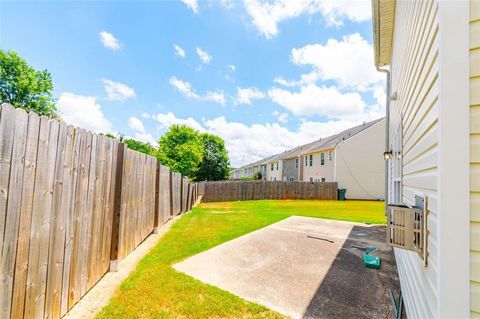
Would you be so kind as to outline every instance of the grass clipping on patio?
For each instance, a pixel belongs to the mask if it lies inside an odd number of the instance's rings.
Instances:
[[[277,201],[266,200],[262,201],[227,202],[219,203],[204,203],[174,223],[169,231],[160,240],[153,250],[146,255],[132,274],[123,282],[110,302],[96,318],[284,318],[280,315],[262,306],[247,301],[223,290],[201,282],[189,276],[175,271],[171,266],[175,263],[227,241],[272,224],[290,216],[303,216],[380,224],[386,223],[382,202],[356,201]]]

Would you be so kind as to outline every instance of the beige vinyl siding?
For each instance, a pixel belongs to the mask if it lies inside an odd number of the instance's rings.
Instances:
[[[471,274],[471,314],[472,318],[480,318],[480,1],[471,1],[470,4],[470,134],[470,187],[471,195],[470,199],[471,221],[471,233],[470,240],[471,258],[470,262]]]
[[[335,152],[335,179],[338,183],[338,188],[346,188],[346,195],[347,199],[365,199],[376,200],[384,198],[384,180],[385,176],[384,167],[384,159],[382,155],[384,151],[385,139],[385,119],[368,128],[337,145]]]
[[[428,267],[425,268],[419,255],[413,252],[395,249],[396,259],[408,316],[412,318],[436,318],[437,308],[438,238],[438,197],[437,193],[438,151],[438,44],[438,4],[432,1],[396,1],[395,22],[391,68],[392,84],[392,93],[397,92],[398,100],[391,103],[391,111],[390,142],[394,141],[399,127],[403,125],[403,173],[402,178],[403,202],[410,205],[414,204],[416,194],[424,194],[428,196],[428,227],[429,231],[428,242]]]

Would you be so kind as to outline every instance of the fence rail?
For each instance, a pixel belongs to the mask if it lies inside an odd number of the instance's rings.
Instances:
[[[66,314],[83,295],[110,269],[111,261],[123,258],[138,246],[154,229],[163,225],[173,216],[190,210],[196,200],[197,186],[184,177],[159,164],[155,158],[127,149],[125,145],[115,140],[77,128],[67,124],[2,104],[0,108],[0,311],[0,318],[59,318]]]
[[[201,190],[202,202],[238,201],[251,200],[278,199],[301,199],[330,200],[337,200],[337,192],[338,184],[335,182],[293,182],[271,181],[222,181],[218,182],[201,182],[198,186]]]

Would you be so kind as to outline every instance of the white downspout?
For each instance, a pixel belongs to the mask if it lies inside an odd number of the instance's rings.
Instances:
[[[378,72],[386,73],[387,78],[386,79],[386,103],[385,126],[385,152],[389,152],[390,147],[389,136],[389,126],[390,104],[390,98],[391,92],[390,94],[391,80],[390,71],[386,69],[383,69],[377,66],[376,67]],[[384,198],[385,208],[385,214],[387,213],[388,203],[389,182],[388,177],[388,173],[389,163],[387,159],[385,159],[385,163],[384,167],[385,173],[385,183],[384,188],[385,188],[384,192],[385,192]]]

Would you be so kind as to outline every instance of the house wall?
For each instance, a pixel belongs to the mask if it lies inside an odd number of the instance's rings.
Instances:
[[[471,1],[470,4],[470,105],[470,229],[470,264],[471,294],[470,298],[471,302],[471,317],[476,318],[480,318],[480,1]]]
[[[293,181],[298,181],[299,169],[296,164],[297,159],[299,161],[299,157],[295,157],[297,158],[285,159],[283,161],[282,166],[283,170],[282,175],[282,180],[285,181],[291,181],[291,178],[293,178]],[[299,163],[298,161],[298,166],[300,165],[300,161]]]
[[[266,165],[260,165],[260,171],[262,178],[262,180],[266,180],[267,179],[266,174]]]
[[[392,149],[396,151],[394,141],[400,140],[402,154],[396,161],[390,161],[389,181],[390,201],[394,196],[395,164],[401,168],[399,179],[401,202],[411,206],[415,205],[415,195],[425,195],[427,199],[428,257],[426,267],[418,253],[395,248],[396,261],[408,318],[468,318],[469,309],[475,302],[470,303],[470,287],[468,278],[470,274],[468,247],[468,173],[467,161],[468,150],[466,146],[468,125],[466,90],[469,70],[464,65],[466,61],[468,25],[468,2],[434,1],[396,1],[391,68],[391,93],[397,92],[397,100],[391,102],[390,127],[389,135]]]
[[[282,161],[280,160],[276,160],[278,161],[272,161],[267,164],[267,181],[281,181],[282,179]],[[273,164],[274,166],[273,170],[271,170],[271,165]],[[278,169],[277,166],[277,162],[278,164]]]
[[[397,101],[392,101],[390,109],[390,141],[394,142],[399,128],[403,126],[403,160],[402,199],[404,203],[411,205],[415,204],[415,194],[426,194],[428,198],[428,228],[430,232],[428,238],[428,268],[423,267],[423,262],[417,253],[399,249],[394,250],[408,318],[438,318],[438,280],[439,256],[438,252],[439,220],[437,181],[438,171],[438,91],[438,7],[437,3],[430,1],[396,1],[391,68],[391,92],[397,92]],[[389,174],[389,190],[393,191],[392,174]]]
[[[333,148],[318,152],[302,154],[304,155],[303,162],[299,165],[303,165],[303,181],[310,181],[311,177],[314,181],[321,181],[321,178],[325,178],[326,182],[334,182],[334,170],[335,156],[335,152]],[[324,165],[321,165],[321,154],[323,153],[325,157]],[[309,162],[310,155],[313,155],[313,164],[311,167]],[[305,158],[307,158],[307,165],[305,165]],[[329,152],[331,152],[331,160],[329,157]]]
[[[371,199],[375,200],[384,198],[384,161],[383,157],[385,136],[385,120],[383,120],[337,145],[335,152],[335,179],[338,183],[339,187],[347,189],[346,195],[348,199]]]

